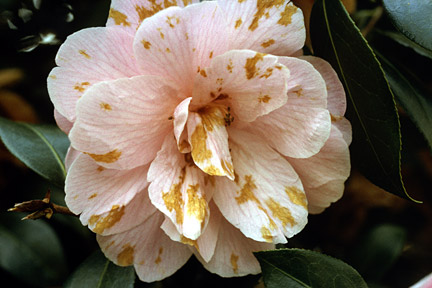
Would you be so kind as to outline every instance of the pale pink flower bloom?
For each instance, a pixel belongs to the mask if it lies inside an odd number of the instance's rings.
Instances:
[[[194,254],[208,270],[225,277],[259,273],[261,268],[251,252],[275,248],[276,243],[283,243],[303,229],[307,222],[308,213],[319,213],[341,197],[350,169],[348,146],[351,140],[351,126],[344,117],[346,102],[344,91],[334,71],[327,62],[312,56],[300,57],[305,38],[305,31],[302,12],[289,1],[233,0],[206,1],[113,0],[106,27],[84,29],[70,36],[61,47],[56,58],[57,67],[52,70],[48,80],[48,86],[58,125],[68,134],[72,144],[65,163],[69,168],[65,186],[67,206],[94,232],[105,255],[119,266],[133,265],[142,281],[155,281],[173,274]]]

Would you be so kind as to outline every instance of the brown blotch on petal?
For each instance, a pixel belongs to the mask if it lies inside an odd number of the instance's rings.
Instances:
[[[116,149],[112,151],[105,154],[98,154],[84,153],[87,154],[91,157],[96,161],[98,162],[109,163],[113,163],[117,161],[120,157],[122,153],[122,152]]]
[[[74,90],[76,90],[80,92],[84,92],[86,88],[86,86],[89,86],[90,84],[90,83],[86,81],[84,82],[78,83],[78,84],[74,86]]]
[[[274,7],[279,7],[285,3],[287,1],[283,0],[275,0],[271,1],[265,0],[257,0],[256,10],[257,10],[251,23],[248,29],[252,31],[253,31],[258,28],[259,24],[259,20],[268,13],[267,9],[270,9]]]
[[[298,8],[295,6],[291,5],[287,5],[284,11],[280,13],[281,18],[278,20],[277,24],[279,24],[285,26],[289,25],[292,21],[292,17],[296,12]]]
[[[101,102],[100,104],[100,108],[103,110],[107,111],[111,111],[112,109],[111,105],[107,103]]]
[[[232,59],[229,59],[229,63],[226,68],[227,68],[227,69],[229,72],[230,73],[234,72],[233,71],[233,67],[234,69]]]
[[[181,243],[189,245],[196,248],[199,252],[199,247],[197,241],[198,240],[193,240],[184,236],[185,235],[181,235],[180,243],[181,241]]]
[[[89,59],[92,57],[84,50],[79,50],[79,52],[78,50],[79,54],[83,55],[85,58]]]
[[[273,242],[273,237],[270,231],[267,227],[263,226],[261,229],[261,233],[262,237],[265,241],[269,243]]]
[[[203,69],[201,70],[199,71],[201,72],[199,72],[201,76],[206,77],[207,77],[206,71]]]
[[[162,28],[157,28],[158,32],[159,30],[160,36],[163,40],[164,38],[164,33],[161,32]]]
[[[255,56],[251,58],[247,58],[245,66],[244,66],[246,74],[247,79],[249,80],[255,77],[259,73],[259,69],[257,69],[256,65],[258,62],[259,61],[263,61],[263,59],[266,54],[257,52]]]
[[[258,98],[259,103],[268,103],[271,99],[272,98],[268,95],[265,95]]]
[[[239,28],[243,22],[241,18],[240,17],[237,21],[236,19],[235,25],[235,29]]]
[[[146,49],[150,49],[151,47],[151,43],[147,41],[143,40],[140,42],[142,43],[144,48]]]
[[[91,229],[96,233],[100,234],[104,232],[104,230],[105,230],[114,226],[117,222],[121,220],[121,219],[124,214],[125,206],[113,205],[111,210],[106,217],[101,217],[101,215],[95,215],[91,216],[89,220],[89,224],[95,228]]]
[[[189,185],[188,189],[187,190],[188,200],[186,204],[186,207],[187,215],[195,217],[198,221],[203,222],[207,214],[207,209],[208,205],[206,200],[197,193],[199,189],[199,184],[195,184],[197,185]]]
[[[157,258],[155,260],[155,264],[158,264],[162,261],[161,256],[163,252],[163,247],[160,247],[159,250]]]
[[[181,191],[181,188],[183,184],[185,176],[185,169],[184,166],[179,177],[179,182],[175,184],[174,184],[170,187],[170,191],[162,194],[162,198],[164,201],[164,203],[167,208],[170,212],[175,211],[176,215],[176,221],[179,225],[183,223],[183,209],[184,203]]]
[[[274,39],[270,39],[270,40],[264,42],[260,45],[264,48],[266,48],[274,44],[275,42],[275,40]]]
[[[252,201],[257,203],[260,204],[259,200],[258,200],[253,191],[258,188],[257,187],[252,177],[252,175],[246,175],[244,181],[245,179],[245,183],[239,192],[238,191],[239,195],[235,198],[238,204],[242,204],[248,201]],[[238,177],[235,178],[238,179]]]
[[[301,88],[295,91],[292,92],[294,93],[298,96],[296,97],[299,97],[303,96],[303,89]]]
[[[271,76],[273,72],[273,68],[269,67],[270,68],[267,68],[265,73],[264,73],[258,78],[263,78],[265,77],[266,79],[270,77]]]
[[[332,123],[333,122],[337,122],[343,119],[344,118],[343,116],[339,116],[331,114],[330,113]]]
[[[134,246],[131,246],[130,244],[126,244],[122,246],[123,250],[118,254],[117,258],[117,262],[119,266],[129,266],[133,264],[134,262]]]
[[[286,194],[289,196],[291,202],[296,205],[299,205],[307,209],[307,200],[306,196],[304,192],[298,188],[294,186],[289,186],[285,187],[285,189]]]
[[[279,204],[278,202],[271,198],[270,198],[265,201],[265,202],[267,206],[270,210],[275,218],[279,219],[284,227],[289,223],[291,227],[297,224],[293,217],[289,209]]]
[[[126,27],[130,26],[130,24],[127,20],[127,16],[124,14],[112,8],[109,11],[109,15],[108,17],[113,19],[116,25],[122,25]]]
[[[98,196],[97,195],[99,194],[95,193],[88,197],[89,200],[94,198]]]
[[[238,262],[237,264],[239,257],[239,256],[233,253],[232,252],[230,259],[231,265],[234,273],[237,274],[238,272]]]

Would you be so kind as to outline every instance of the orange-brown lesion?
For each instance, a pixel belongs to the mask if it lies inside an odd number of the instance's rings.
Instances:
[[[117,161],[120,157],[122,153],[122,152],[116,149],[114,150],[109,152],[105,154],[100,154],[84,153],[87,154],[91,157],[96,161],[98,162],[109,163],[113,163]]]
[[[167,0],[164,0],[163,3],[158,4],[156,0],[147,0],[148,4],[150,4],[150,5],[147,10],[147,8],[143,6],[137,5],[135,5],[135,9],[138,15],[140,23],[145,19],[152,16],[158,12],[166,8],[173,6],[177,6],[177,4],[175,0],[171,1]]]
[[[173,210],[176,214],[176,223],[179,224],[183,224],[183,220],[184,216],[183,212],[184,202],[181,189],[184,182],[185,176],[185,168],[183,168],[180,173],[181,173],[179,177],[179,182],[171,185],[170,190],[170,191],[162,193],[162,198],[166,207],[168,211],[173,212]]]
[[[257,52],[254,57],[248,58],[246,59],[246,63],[244,67],[246,74],[246,78],[249,80],[253,78],[259,74],[260,69],[256,66],[259,61],[263,61],[266,54]]]
[[[266,79],[270,77],[271,76],[273,72],[273,68],[269,67],[266,69],[266,72],[262,74],[259,78],[266,78]]]
[[[235,29],[239,28],[241,26],[243,22],[241,18],[240,18],[236,20],[235,25]]]
[[[83,92],[85,91],[90,84],[91,83],[86,81],[84,82],[78,83],[74,86],[74,90],[76,90],[82,93]]]
[[[200,188],[199,184],[194,184],[196,185],[189,185],[189,186],[186,192],[187,192],[188,199],[186,205],[186,212],[188,216],[192,216],[202,223],[203,223],[205,218],[207,214],[207,209],[208,205],[206,200],[200,195],[198,193]]]
[[[296,6],[292,5],[286,5],[284,11],[280,13],[281,18],[278,20],[277,24],[284,25],[282,26],[287,26],[292,23],[292,16],[296,13],[298,8]]]
[[[292,203],[296,205],[299,205],[307,209],[307,200],[306,195],[303,191],[298,188],[294,186],[287,186],[286,188],[285,186],[285,191],[289,198]]]
[[[113,205],[110,211],[107,216],[103,217],[100,215],[94,215],[90,217],[89,221],[89,225],[94,227],[92,230],[96,233],[100,234],[102,233],[107,229],[113,227],[116,223],[120,221],[124,214],[125,206]]]
[[[144,48],[148,50],[149,49],[151,48],[151,43],[149,41],[143,40],[140,42],[142,43]]]
[[[268,10],[274,7],[279,7],[285,4],[286,0],[275,0],[271,1],[265,0],[257,0],[256,11],[256,12],[248,29],[252,31],[256,30],[259,26],[259,22],[262,17],[266,16],[266,14],[269,15]]]
[[[272,98],[268,95],[263,95],[265,96],[261,96],[258,98],[258,102],[261,103],[269,103],[269,102],[271,99]]]
[[[122,26],[128,27],[131,25],[130,22],[127,21],[127,16],[123,13],[112,8],[109,11],[109,15],[108,17],[113,19],[115,24],[118,25],[124,25]]]
[[[85,51],[87,50],[79,50],[79,52],[78,50],[79,54],[83,55],[85,58],[89,59],[92,57]]]
[[[291,227],[297,224],[296,223],[296,222],[292,215],[290,210],[288,208],[281,205],[278,202],[271,198],[270,198],[265,201],[266,205],[272,213],[275,218],[279,219],[284,227],[288,225],[288,223]]]
[[[233,252],[231,255],[230,260],[232,268],[234,273],[237,274],[238,272],[238,262],[239,256],[237,255]]]
[[[269,40],[262,43],[261,44],[261,45],[263,48],[267,48],[272,45],[275,44],[275,40],[273,39],[269,39]]]
[[[133,264],[134,262],[134,256],[135,250],[133,245],[132,247],[129,243],[124,245],[123,245],[122,249],[124,249],[118,254],[117,259],[117,264],[120,266],[129,266]]]
[[[107,103],[103,102],[100,103],[100,108],[105,111],[111,111],[112,109],[111,105]]]
[[[163,251],[163,247],[160,247],[158,253],[158,255],[154,262],[156,263],[154,264],[160,264],[162,260],[161,256],[162,256]]]

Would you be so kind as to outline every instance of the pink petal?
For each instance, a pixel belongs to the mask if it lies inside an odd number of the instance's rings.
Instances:
[[[106,26],[120,26],[129,33],[134,35],[142,21],[147,18],[152,16],[162,10],[172,6],[178,6],[183,7],[192,3],[198,3],[200,0],[169,0],[171,1],[163,0],[112,0],[108,20]]]
[[[71,122],[65,117],[61,114],[59,113],[57,109],[54,109],[54,118],[58,126],[65,134],[69,134],[70,131],[73,125],[73,123]]]
[[[85,29],[75,33],[68,37],[64,44],[61,46],[56,58],[56,64],[61,67],[54,68],[51,72],[48,78],[48,89],[51,99],[59,113],[69,120],[73,122],[75,118],[75,107],[78,100],[88,88],[98,82],[137,75],[141,74],[140,73],[135,61],[132,48],[133,38],[121,29],[114,27],[108,28],[99,27]]]
[[[174,241],[180,242],[189,245],[193,252],[207,262],[211,259],[214,253],[217,241],[218,241],[218,236],[221,219],[221,215],[220,212],[216,211],[216,213],[211,213],[210,217],[209,222],[204,231],[199,238],[195,240],[189,239],[180,234],[177,230],[175,226],[170,219],[166,219],[163,223],[161,227],[170,238]],[[213,202],[210,202],[210,211],[214,211],[218,209]]]
[[[84,225],[90,224],[91,227],[96,227],[97,223],[101,223],[98,228],[94,228],[95,232],[102,233],[110,228],[124,216],[125,212],[125,206],[141,191],[147,186],[146,175],[148,170],[148,166],[138,167],[132,170],[120,170],[106,169],[100,166],[87,155],[81,153],[71,166],[68,172],[65,185],[66,198],[65,199],[70,210],[76,214],[81,214],[80,219]]]
[[[326,84],[321,74],[309,63],[307,61],[292,57],[279,57],[278,61],[289,69],[290,73],[290,77],[288,81],[288,99],[287,104],[294,106],[303,106],[313,108],[323,108],[327,109],[327,95]]]
[[[228,142],[228,134],[225,125],[225,115],[228,113],[225,107],[221,106],[209,106],[199,110],[197,114],[196,112],[191,112],[187,124],[189,138],[189,142],[191,146],[191,155],[194,162],[201,170],[210,175],[219,176],[226,176],[233,181],[234,177],[234,172]]]
[[[223,277],[243,276],[249,274],[257,274],[261,272],[260,266],[257,260],[251,252],[274,249],[274,244],[257,242],[246,237],[237,229],[222,217],[219,231],[218,229],[217,244],[213,256],[210,261],[207,261],[198,255],[197,257],[206,269]],[[212,214],[220,214],[220,212],[216,209],[212,209]]]
[[[70,146],[67,151],[67,153],[65,157],[65,165],[66,171],[69,171],[69,169],[74,161],[77,159],[80,154],[82,154],[82,153],[76,150],[72,147]]]
[[[328,105],[327,109],[329,110],[331,114],[332,124],[336,126],[342,133],[344,138],[348,145],[351,143],[352,139],[351,126],[348,120],[343,117],[345,113],[346,109],[346,95],[342,84],[339,79],[337,74],[328,62],[320,58],[311,56],[305,56],[301,58],[309,62],[318,70],[325,81],[328,95]]]
[[[192,253],[186,245],[172,241],[163,231],[160,226],[164,218],[162,213],[155,213],[144,222],[135,228],[122,233],[106,236],[97,235],[97,239],[100,246],[106,257],[118,265],[125,266],[134,265],[139,278],[143,281],[148,282],[158,281],[171,275],[184,265],[190,257]]]
[[[216,178],[216,192],[212,197],[226,219],[246,236],[254,240],[263,242],[282,243],[286,242],[285,236],[291,237],[303,229],[307,221],[307,203],[299,177],[289,163],[281,155],[266,144],[265,140],[252,134],[239,130],[230,129],[230,144],[236,175],[235,182],[225,178]]]
[[[200,75],[196,75],[191,106],[201,106],[210,102],[216,99],[222,101],[231,107],[234,115],[240,120],[250,122],[254,120],[258,117],[269,113],[285,104],[287,100],[287,81],[289,78],[289,73],[288,69],[279,63],[276,56],[262,54],[249,50],[233,50],[214,58],[209,68],[201,69]]]
[[[150,216],[157,211],[155,207],[150,202],[147,189],[145,189],[135,194],[134,198],[130,200],[130,202],[123,206],[114,205],[110,211],[96,215],[92,215],[88,212],[84,212],[80,217],[81,222],[85,225],[88,224],[88,226],[92,231],[101,235],[108,235],[121,233],[133,228],[141,224]]]
[[[181,101],[177,94],[177,90],[172,87],[170,83],[159,77],[151,76],[139,76],[132,78],[125,78],[112,81],[99,83],[88,90],[78,104],[77,109],[77,119],[69,135],[73,147],[78,150],[87,153],[101,165],[108,168],[130,169],[147,163],[153,160],[162,143],[165,136],[172,128],[173,124],[171,118],[176,106]]]
[[[205,195],[204,173],[194,166],[189,154],[183,154],[179,152],[173,135],[168,135],[161,149],[152,163],[147,176],[150,183],[149,190],[151,201],[159,210],[169,217],[176,226],[179,233],[190,239],[194,240],[198,238],[207,224],[209,216],[208,202],[210,195]]]
[[[162,11],[151,17],[146,19],[139,28],[135,37],[134,48],[136,58],[139,63],[141,68],[148,74],[164,76],[174,81],[184,94],[189,97],[192,94],[193,82],[194,77],[200,69],[199,67],[204,67],[208,66],[212,58],[226,51],[228,47],[228,41],[226,35],[224,18],[216,2],[203,2],[198,4],[189,6],[183,9],[176,7],[172,7]]]
[[[229,34],[231,38],[231,49],[249,49],[264,53],[279,55],[291,55],[295,52],[303,47],[306,35],[302,12],[289,1],[271,1],[251,0],[247,1],[217,0],[223,10],[229,26]]]
[[[331,123],[330,119],[330,114],[325,106],[326,100],[326,94],[325,83],[319,73],[315,70],[313,66],[306,61],[288,57],[279,57],[280,61],[290,69],[291,75],[288,81],[290,88],[288,100],[284,106],[258,119],[250,125],[251,129],[266,138],[275,149],[286,156],[297,158],[307,158],[319,152],[330,135]]]
[[[175,109],[173,118],[174,122],[174,135],[175,135],[179,151],[182,153],[190,153],[190,146],[187,139],[188,139],[187,131],[185,129],[187,120],[189,116],[189,105],[192,99],[190,96],[180,103]]]
[[[306,159],[300,159],[288,158],[289,161],[299,175],[303,183],[311,212],[322,210],[327,207],[333,202],[337,201],[342,196],[344,189],[344,184],[350,173],[350,157],[347,143],[344,139],[342,133],[334,126],[332,126],[331,134],[325,145],[318,154]]]
[[[344,116],[346,109],[346,97],[344,89],[342,84],[339,79],[337,74],[330,64],[326,61],[320,58],[312,56],[304,56],[300,58],[305,60],[312,64],[317,71],[319,72],[325,81],[328,97],[328,103],[327,109],[335,116]]]

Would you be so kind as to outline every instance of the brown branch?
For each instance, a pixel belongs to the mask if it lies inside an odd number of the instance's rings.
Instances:
[[[45,218],[50,219],[54,213],[62,214],[67,215],[74,216],[78,216],[73,213],[66,207],[55,204],[50,201],[51,194],[50,190],[48,190],[43,200],[33,200],[27,201],[20,203],[15,204],[13,208],[8,209],[8,211],[13,212],[30,212],[30,214],[21,219],[24,220],[33,219],[33,220],[45,217]]]

